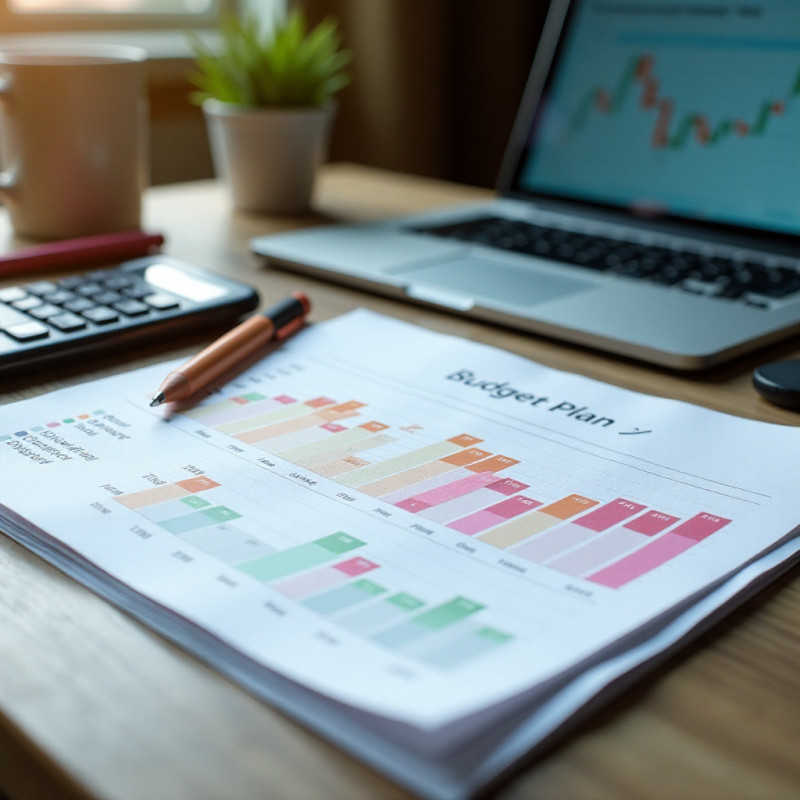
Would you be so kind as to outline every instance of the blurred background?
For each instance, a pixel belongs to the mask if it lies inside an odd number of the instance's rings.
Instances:
[[[344,44],[353,54],[351,85],[341,92],[329,160],[346,161],[482,186],[493,186],[549,4],[544,0],[0,0],[0,46],[19,41],[104,41],[139,45],[149,50],[149,90],[151,125],[151,184],[160,184],[208,178],[213,173],[202,114],[188,99],[191,59],[184,32],[195,29],[210,39],[222,13],[254,10],[266,23],[288,5],[303,8],[311,24],[331,15],[338,19]]]

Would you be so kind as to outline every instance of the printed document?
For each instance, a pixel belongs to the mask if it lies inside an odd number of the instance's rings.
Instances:
[[[0,408],[0,521],[3,530],[224,672],[417,791],[433,797],[461,797],[475,791],[560,727],[567,718],[717,615],[722,605],[741,598],[796,557],[800,502],[795,472],[800,430],[741,419],[675,401],[650,397],[542,366],[507,353],[360,310],[329,322],[312,325],[194,407],[150,409],[150,396],[174,363],[161,364]]]

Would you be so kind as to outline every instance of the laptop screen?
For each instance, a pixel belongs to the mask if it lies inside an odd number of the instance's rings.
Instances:
[[[627,208],[643,214],[668,215],[786,233],[800,233],[800,1],[790,0],[574,0],[514,183],[519,191]]]

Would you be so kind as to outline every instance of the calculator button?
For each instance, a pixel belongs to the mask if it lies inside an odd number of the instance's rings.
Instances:
[[[47,301],[51,303],[60,305],[76,298],[76,296],[73,292],[65,290],[59,290],[46,296]]]
[[[86,327],[86,321],[77,315],[70,313],[61,313],[61,314],[53,316],[48,319],[48,323],[53,326],[64,332],[71,332]]]
[[[11,305],[18,310],[23,311],[28,311],[38,306],[44,304],[42,300],[35,296],[29,295],[22,299],[14,302]]]
[[[8,306],[0,304],[0,329],[4,330],[12,326],[26,323],[31,321],[29,316]]]
[[[164,310],[173,309],[179,307],[179,301],[172,296],[162,293],[154,293],[143,298],[143,301],[156,310]]]
[[[143,283],[138,283],[122,290],[122,293],[128,297],[135,299],[140,300],[153,292],[153,287]]]
[[[106,288],[113,290],[118,290],[130,286],[137,281],[134,277],[126,275],[115,275],[104,280],[103,282]]]
[[[96,306],[83,312],[83,316],[95,323],[100,325],[110,323],[118,320],[120,315],[113,310],[104,306]]]
[[[91,298],[95,302],[102,305],[110,305],[122,299],[122,295],[113,291],[105,291],[95,295]]]
[[[39,296],[45,295],[53,292],[57,290],[57,285],[50,281],[37,281],[24,286],[28,293]]]
[[[92,300],[86,297],[79,297],[63,304],[63,308],[68,311],[76,313],[81,313],[89,309],[94,308],[97,304]]]
[[[10,303],[23,299],[27,294],[21,287],[15,286],[0,289],[0,301]]]
[[[46,326],[39,322],[30,320],[26,322],[10,326],[4,329],[6,334],[19,341],[24,342],[45,338],[49,335],[49,330]]]
[[[62,289],[71,290],[81,285],[85,282],[84,276],[80,275],[71,276],[58,280],[57,285]]]
[[[113,308],[128,316],[139,316],[148,313],[150,309],[149,306],[134,299],[124,299],[113,304]]]
[[[99,293],[103,291],[104,287],[95,282],[90,282],[83,285],[76,287],[75,291],[82,296],[91,296]]]
[[[44,320],[55,315],[62,313],[62,309],[59,307],[49,303],[45,303],[30,310],[28,313],[37,319]]]
[[[102,282],[109,278],[113,277],[117,273],[112,269],[99,269],[92,271],[90,276],[93,281],[98,282]]]

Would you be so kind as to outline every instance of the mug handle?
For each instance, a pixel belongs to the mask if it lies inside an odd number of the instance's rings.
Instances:
[[[18,185],[17,177],[7,170],[2,170],[0,173],[0,199],[7,197]],[[7,76],[0,75],[0,104],[9,95],[12,83],[11,79]]]

